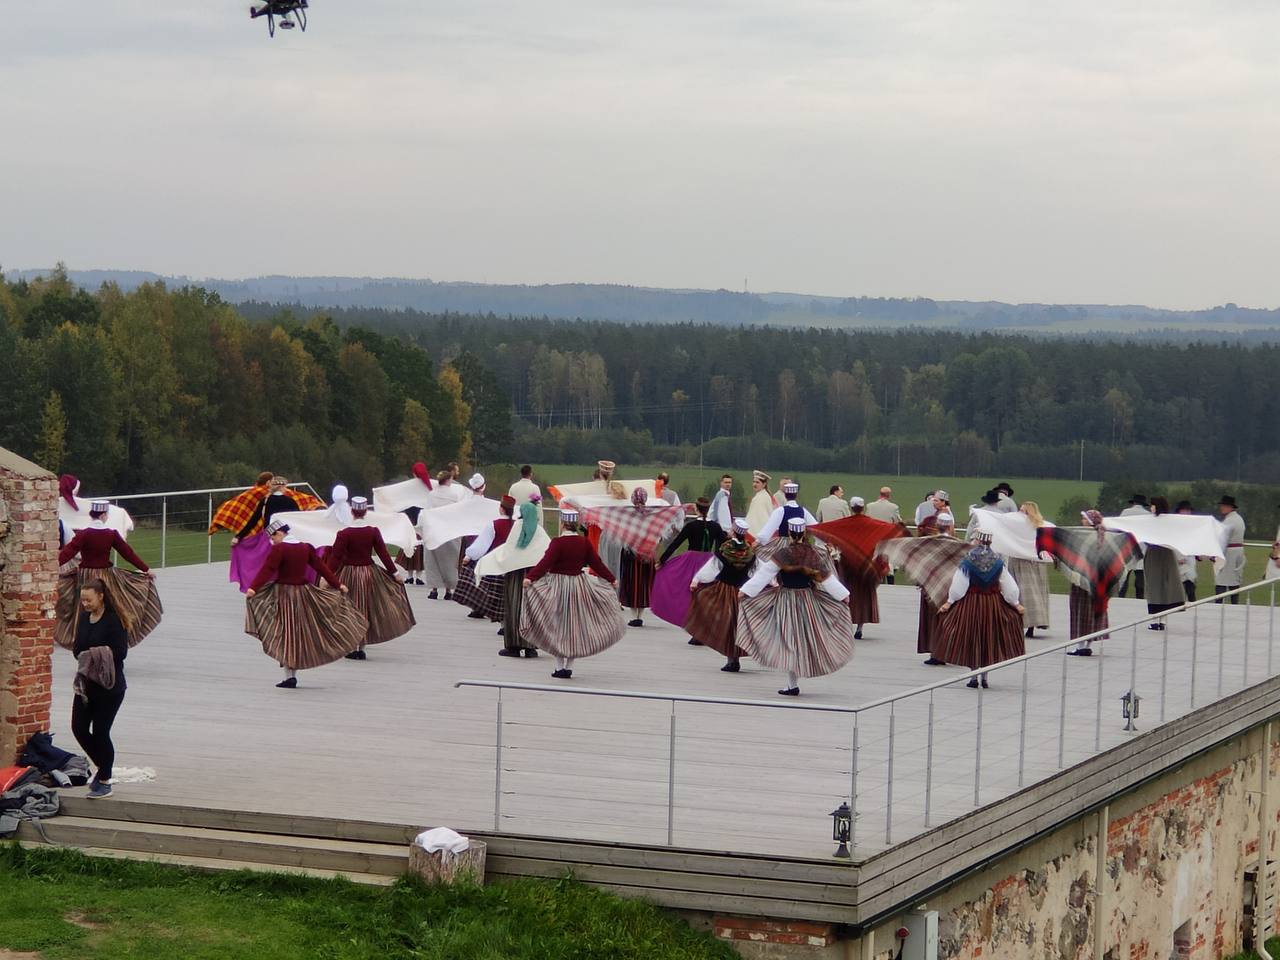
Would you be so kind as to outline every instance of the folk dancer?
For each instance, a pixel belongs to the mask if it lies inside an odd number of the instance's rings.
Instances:
[[[457,585],[461,545],[455,538],[432,550],[424,551],[424,577],[430,589],[428,599],[438,599],[442,589],[446,600],[452,600],[452,589]],[[428,506],[420,513],[418,523],[420,532],[425,532],[429,524],[432,509],[458,502],[472,493],[454,479],[451,467],[437,472],[434,485],[427,497]]]
[[[236,510],[235,505],[253,504],[251,510],[237,529],[231,541],[230,581],[238,584],[242,592],[247,591],[247,585],[253,581],[271,549],[271,542],[265,531],[277,513],[316,509],[325,505],[313,495],[289,489],[287,477],[273,475],[269,481],[264,495],[258,495],[256,487],[225,503],[219,511],[230,508],[230,512]],[[214,516],[214,525],[219,524],[218,515]]]
[[[1019,599],[1019,588],[1000,557],[991,548],[991,534],[979,533],[977,542],[953,577],[948,599],[939,609],[943,660],[976,670],[1023,655],[1025,651],[1021,617],[1024,611]],[[979,677],[972,677],[966,686],[979,687]],[[986,671],[980,675],[983,689],[989,685]]]
[[[642,557],[628,546],[623,546],[620,553],[618,582],[618,596],[622,606],[631,610],[632,618],[627,625],[631,627],[643,627],[642,613],[649,607],[656,568],[654,560]],[[648,495],[643,488],[638,487],[633,490],[630,500],[633,508],[643,513],[646,509]]]
[[[1148,499],[1144,494],[1134,493],[1127,506],[1120,512],[1120,516],[1147,516],[1151,511]],[[1134,587],[1134,598],[1139,599],[1144,599],[1146,595],[1145,582],[1145,566],[1141,554],[1135,564],[1131,569],[1131,576]],[[1125,596],[1129,587],[1130,577],[1126,577],[1120,588],[1119,596]]]
[[[672,539],[658,559],[651,597],[651,608],[656,615],[674,625],[684,627],[688,616],[691,598],[688,586],[691,577],[711,559],[715,551],[728,535],[717,523],[708,519],[710,501],[705,497],[699,497],[695,502],[696,516],[687,520],[676,537]],[[672,559],[673,555],[683,545],[687,546],[686,552]],[[696,646],[701,643],[692,636],[688,644]]]
[[[722,672],[740,672],[740,658],[745,652],[735,643],[742,586],[751,578],[756,562],[755,547],[746,541],[747,523],[744,518],[735,518],[730,536],[716,547],[713,556],[698,569],[688,586],[692,596],[684,627],[691,637],[691,645],[707,646],[726,658]]]
[[[902,523],[902,519],[899,506],[892,499],[893,492],[889,486],[883,486],[880,490],[877,500],[865,505],[865,515],[873,519],[891,523]],[[895,581],[894,570],[890,567],[884,578],[884,582],[892,585]]]
[[[354,606],[367,620],[368,628],[357,649],[347,654],[347,659],[366,661],[365,646],[385,642],[408,633],[416,622],[402,579],[403,575],[393,562],[380,530],[367,522],[368,502],[365,497],[354,497],[348,501],[352,522],[339,531],[324,560],[337,579],[348,588],[348,596]],[[384,568],[379,570],[372,561],[375,553]]]
[[[1198,556],[1180,556],[1178,561],[1179,567],[1179,575],[1182,581],[1185,599],[1188,603],[1196,601],[1197,596],[1197,583],[1198,573],[1197,566]],[[1175,513],[1179,515],[1194,515],[1194,508],[1189,500],[1181,500],[1175,508]]]
[[[311,545],[288,539],[289,525],[282,520],[274,520],[268,530],[272,545],[270,552],[246,594],[245,632],[259,639],[264,652],[284,669],[286,678],[275,686],[285,689],[297,688],[297,670],[319,667],[345,658],[348,653],[358,649],[369,633],[368,619],[347,600],[348,588],[340,582]],[[327,590],[310,582],[308,571],[313,571],[336,590]]]
[[[1185,601],[1185,591],[1180,570],[1181,554],[1171,548],[1155,544],[1144,544],[1145,594],[1149,614],[1157,614],[1181,606]],[[1170,508],[1167,499],[1162,496],[1153,496],[1150,503],[1152,513],[1156,516],[1169,516]],[[1148,630],[1159,631],[1165,630],[1164,619],[1148,624]]]
[[[517,505],[526,502],[530,502],[535,495],[541,500],[541,490],[538,485],[533,479],[533,467],[528,464],[520,466],[520,478],[511,485],[508,491],[508,496],[515,500]]]
[[[1048,572],[1049,564],[1038,561],[1010,556],[1007,561],[1007,567],[1019,587],[1020,599],[1024,609],[1023,618],[1026,638],[1034,638],[1034,629],[1048,630],[1050,622]],[[1015,511],[1023,515],[1033,530],[1037,530],[1047,524],[1036,502],[1027,500]]]
[[[621,640],[626,632],[617,596],[611,588],[615,578],[586,538],[579,533],[578,513],[570,508],[561,508],[561,535],[553,540],[541,560],[527,574],[523,582],[524,591],[521,633],[526,640],[555,656],[554,679],[571,679],[575,660],[601,653]],[[597,576],[583,576],[583,567],[588,567]]]
[[[155,575],[117,530],[108,527],[106,521],[110,505],[107,501],[97,500],[90,504],[90,526],[77,530],[71,540],[58,552],[58,564],[65,565],[78,556],[78,568],[59,576],[56,615],[55,642],[64,649],[73,650],[81,609],[81,594],[86,584],[96,580],[105,582],[117,611],[129,626],[129,646],[135,646],[148,636],[161,621],[163,610],[154,581]],[[123,571],[112,565],[112,550],[141,572]]]
[[[931,601],[927,592],[920,587],[920,602],[917,638],[917,653],[929,655],[923,663],[930,666],[946,665],[947,661],[942,658],[943,640],[939,625],[938,607]],[[940,511],[931,517],[934,523],[925,525],[928,532],[922,532],[920,536],[934,536],[955,540],[955,523],[953,515],[948,511]]]
[[[1245,566],[1245,552],[1244,548],[1245,522],[1238,510],[1235,498],[1230,495],[1223,495],[1218,504],[1221,526],[1219,535],[1226,561],[1215,573],[1215,595],[1238,588],[1242,585]],[[1239,604],[1239,593],[1232,595],[1229,599],[1232,604]],[[1214,602],[1222,603],[1220,598]]]
[[[767,542],[780,532],[785,536],[789,520],[796,518],[804,519],[806,526],[814,525],[818,522],[809,511],[798,503],[799,484],[791,480],[784,482],[781,488],[784,498],[783,503],[774,509],[766,523],[755,534],[758,541],[762,543]]]
[[[802,516],[788,519],[788,541],[767,560],[759,561],[754,574],[740,589],[742,596],[735,636],[736,645],[767,668],[786,671],[788,685],[777,692],[784,696],[799,696],[799,678],[821,676],[837,671],[852,659],[854,648],[853,628],[847,608],[848,591],[836,576],[826,555],[805,541],[806,523]],[[777,587],[768,587],[776,579]]]

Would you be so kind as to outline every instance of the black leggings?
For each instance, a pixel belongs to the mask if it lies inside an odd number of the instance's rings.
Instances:
[[[1238,586],[1223,586],[1215,585],[1214,594],[1221,594],[1229,590],[1235,590]],[[1225,599],[1226,602],[1238,605],[1240,594],[1237,593]],[[1224,602],[1224,598],[1218,598],[1214,602],[1221,605]]]
[[[74,736],[93,764],[100,782],[112,779],[115,750],[110,735],[112,726],[125,696],[125,687],[122,681],[109,691],[90,681],[88,685],[88,701],[83,700],[79,695],[74,696],[71,723]]]

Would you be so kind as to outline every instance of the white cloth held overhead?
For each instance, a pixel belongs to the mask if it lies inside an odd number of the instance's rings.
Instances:
[[[970,534],[977,532],[989,533],[992,537],[991,550],[1007,558],[1014,558],[1031,561],[1049,562],[1036,553],[1036,529],[1026,515],[1021,513],[998,513],[987,509],[973,512]],[[1054,526],[1050,522],[1045,526]]]
[[[551,539],[539,521],[531,540],[524,549],[519,549],[517,545],[523,525],[523,518],[517,517],[505,543],[488,553],[475,563],[475,574],[477,578],[488,576],[499,576],[519,570],[535,567],[542,558],[551,544]]]
[[[88,498],[76,497],[79,510],[73,510],[61,497],[58,502],[58,518],[62,523],[69,541],[74,532],[88,527],[92,521],[89,510],[92,500]],[[134,527],[134,523],[129,513],[119,506],[111,505],[105,519],[105,527],[117,531],[125,540]]]
[[[1201,556],[1222,559],[1226,541],[1220,540],[1221,526],[1212,517],[1181,514],[1164,514],[1159,516],[1145,513],[1104,518],[1104,529],[1129,533],[1141,544],[1170,548],[1183,556]]]
[[[355,521],[345,524],[340,523],[333,508],[305,511],[290,511],[278,513],[272,519],[285,522],[290,528],[289,537],[297,542],[307,543],[317,548],[333,546],[339,531],[345,527],[355,525]],[[368,512],[359,524],[378,528],[386,545],[412,553],[417,542],[413,526],[405,515],[397,512],[383,513],[374,510]]]
[[[429,853],[442,852],[444,856],[451,857],[456,856],[469,849],[470,845],[469,839],[446,827],[438,827],[423,831],[414,840],[414,844]]]
[[[492,528],[492,522],[500,516],[500,501],[478,496],[468,496],[463,499],[451,502],[443,501],[443,505],[424,510],[419,515],[419,530],[424,547],[428,550],[434,550],[446,543],[462,537],[480,535],[486,527]]]

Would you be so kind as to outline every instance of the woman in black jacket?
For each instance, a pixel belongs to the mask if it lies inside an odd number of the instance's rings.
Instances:
[[[78,620],[73,650],[79,661],[71,723],[74,736],[96,769],[87,797],[91,799],[110,797],[115,753],[110,732],[127,690],[122,663],[128,654],[128,625],[112,600],[106,584],[99,578],[84,585],[80,593],[81,613]]]

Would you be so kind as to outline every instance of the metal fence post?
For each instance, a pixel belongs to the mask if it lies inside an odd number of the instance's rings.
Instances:
[[[1136,696],[1136,667],[1137,657],[1138,629],[1136,624],[1133,629],[1131,649],[1131,673],[1129,691]],[[1159,632],[1163,635],[1167,635],[1167,622],[1164,622],[1165,629]]]
[[[669,739],[668,795],[667,826],[667,846],[673,846],[673,819],[675,786],[676,746],[677,721],[676,716],[676,701],[672,699],[671,704]]]
[[[850,841],[851,852],[856,856],[856,839],[858,822],[857,809],[858,794],[857,787],[859,756],[859,720],[860,714],[855,713],[852,737],[850,799],[851,816]]]
[[[1067,662],[1065,654],[1062,658],[1060,704],[1059,731],[1058,764],[1059,769],[1064,768],[1065,730],[1066,702],[1067,698]]]
[[[208,521],[206,527],[207,534],[206,538],[207,544],[207,552],[206,563],[212,563],[212,534],[211,529],[212,525],[213,513],[212,494],[208,494]]]
[[[1024,786],[1026,729],[1029,661],[1023,661],[1023,674],[1021,688],[1021,709],[1019,743],[1018,785],[1020,789]]]
[[[1267,662],[1267,674],[1269,678],[1272,674],[1273,666],[1274,630],[1275,626],[1275,587],[1273,582],[1270,591]]]
[[[1250,625],[1252,592],[1246,593],[1243,650],[1242,688],[1247,687],[1249,678],[1249,659]]]
[[[500,830],[501,810],[501,786],[502,772],[501,767],[503,711],[502,688],[499,686],[496,707],[495,760],[494,829]]]
[[[161,558],[160,565],[162,569],[166,566],[167,552],[167,497],[162,497],[162,513],[161,536],[161,543],[160,548]]]
[[[1190,708],[1194,709],[1196,696],[1196,682],[1198,662],[1198,617],[1200,606],[1195,606],[1193,611],[1192,654],[1190,688]]]
[[[982,727],[983,688],[979,682],[978,691],[976,717],[975,758],[974,799],[974,807],[980,806],[980,779],[981,761]]]
[[[928,712],[927,746],[926,755],[926,772],[924,806],[924,824],[927,828],[930,824],[931,804],[932,772],[932,765],[934,738],[934,713],[935,709],[934,692],[930,689]]]
[[[1098,668],[1096,690],[1095,737],[1095,753],[1100,752],[1101,748],[1101,723],[1103,680],[1104,668],[1106,657],[1101,655],[1098,659]]]
[[[1167,682],[1168,648],[1168,632],[1167,630],[1162,633],[1162,655],[1161,678],[1160,715],[1160,723],[1165,722],[1166,710]]]
[[[891,843],[892,812],[893,806],[893,776],[895,739],[896,701],[890,703],[886,799],[886,814],[885,837],[886,844]]]
[[[1218,654],[1218,671],[1216,693],[1217,699],[1222,699],[1225,645],[1225,615],[1228,601],[1224,599],[1220,606],[1220,620]]]

